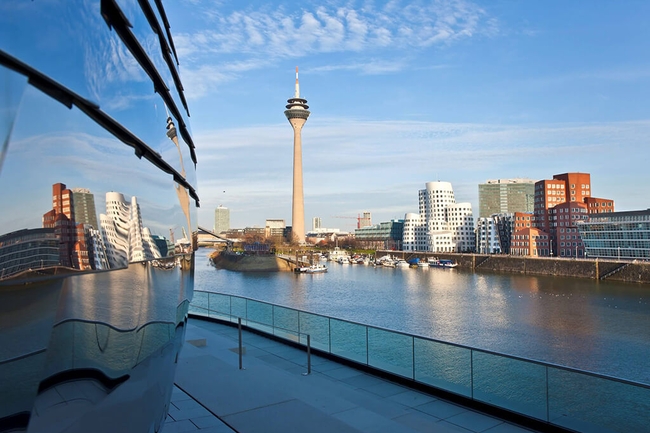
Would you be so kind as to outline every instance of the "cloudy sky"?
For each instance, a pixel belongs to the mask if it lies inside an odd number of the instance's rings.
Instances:
[[[212,227],[215,206],[230,207],[232,227],[263,226],[266,218],[282,218],[291,224],[292,156],[292,130],[283,113],[287,99],[294,94],[294,66],[300,66],[301,96],[307,99],[312,114],[302,131],[306,227],[310,229],[312,217],[321,217],[325,227],[354,228],[353,216],[370,210],[375,224],[417,211],[417,193],[429,180],[451,181],[458,202],[470,202],[478,214],[478,185],[489,179],[523,177],[537,180],[568,172],[591,172],[593,196],[615,199],[617,211],[650,208],[650,168],[650,26],[650,2],[644,1],[438,1],[288,1],[180,0],[165,3],[181,63],[181,75],[189,99],[192,131],[197,145],[201,225]]]

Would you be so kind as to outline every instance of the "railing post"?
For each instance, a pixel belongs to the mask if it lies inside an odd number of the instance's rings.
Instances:
[[[416,368],[415,349],[415,337],[411,337],[412,339],[412,378],[415,382],[416,378]]]
[[[239,369],[243,371],[243,365],[242,354],[243,350],[242,337],[242,330],[241,317],[238,317],[238,335],[239,345],[238,349],[239,357]]]
[[[311,351],[310,338],[310,334],[307,334],[307,372],[302,375],[307,375],[311,374]]]
[[[369,333],[368,326],[365,326],[366,334],[366,365],[369,365]]]
[[[471,398],[473,401],[474,397],[474,375],[473,356],[473,350],[470,350],[470,370],[471,376],[470,380],[471,394]]]
[[[546,421],[550,423],[550,415],[549,396],[549,371],[548,366],[545,366],[546,378]]]

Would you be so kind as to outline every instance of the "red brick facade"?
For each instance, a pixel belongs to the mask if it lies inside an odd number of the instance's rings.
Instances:
[[[584,246],[581,241],[575,223],[581,220],[587,219],[587,213],[614,212],[614,200],[592,197],[590,173],[565,173],[552,176],[553,180],[539,180],[535,185],[534,226],[549,234],[550,238],[549,252],[551,256],[570,257],[584,257]]]

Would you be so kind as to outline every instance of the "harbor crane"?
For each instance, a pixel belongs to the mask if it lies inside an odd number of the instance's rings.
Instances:
[[[349,216],[331,216],[332,218],[351,219],[355,219],[357,220],[357,224],[356,228],[358,229],[361,228],[361,217],[359,213],[357,217]]]

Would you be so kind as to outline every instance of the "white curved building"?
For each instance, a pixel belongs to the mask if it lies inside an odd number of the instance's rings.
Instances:
[[[149,229],[143,227],[140,209],[135,196],[132,197],[130,203],[125,200],[123,194],[109,191],[106,195],[106,214],[100,214],[100,226],[108,260],[111,268],[126,267],[129,262],[135,262],[160,258],[161,254],[151,236]]]
[[[405,219],[403,241],[403,249],[407,251],[456,252],[473,251],[475,242],[473,214],[470,203],[456,203],[453,188],[450,182],[427,182],[424,189],[419,191],[419,214],[406,214]]]

